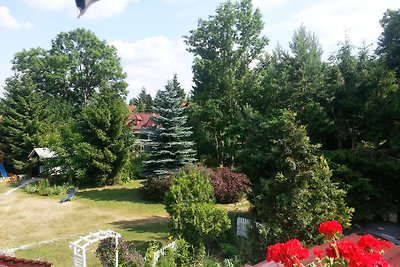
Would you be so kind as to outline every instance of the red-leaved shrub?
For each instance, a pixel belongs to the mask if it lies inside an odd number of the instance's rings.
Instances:
[[[245,174],[241,173],[236,173],[230,169],[225,167],[223,168],[219,168],[215,170],[212,176],[211,181],[214,188],[214,192],[217,202],[222,203],[233,203],[239,201],[242,196],[247,192],[249,188],[250,182],[248,178]]]
[[[147,200],[159,202],[163,200],[166,194],[169,190],[171,183],[171,178],[169,177],[165,177],[161,178],[152,178],[145,181],[142,190]]]

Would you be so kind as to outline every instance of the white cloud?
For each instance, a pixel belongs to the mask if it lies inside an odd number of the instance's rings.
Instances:
[[[278,6],[279,6],[288,1],[286,0],[253,0],[253,3],[254,7],[258,8],[263,11],[266,11]]]
[[[70,0],[24,0],[24,3],[29,6],[38,9],[50,10],[54,11],[58,11],[75,6],[75,2]]]
[[[3,6],[0,6],[0,28],[15,29],[28,29],[33,27],[32,24],[28,23],[21,23],[16,20],[10,13],[10,11],[7,7]]]
[[[178,4],[176,3],[182,4],[186,4],[195,2],[197,0],[162,0],[162,2],[169,4]]]
[[[120,40],[113,41],[111,44],[115,46],[121,59],[123,68],[128,73],[129,93],[128,98],[138,95],[143,85],[153,97],[159,89],[163,89],[166,84],[167,80],[172,78],[174,73],[178,74],[178,79],[187,93],[191,90],[192,78],[191,67],[192,57],[185,49],[185,45],[182,40],[173,41],[164,36],[156,36],[140,40],[132,43],[128,43]]]
[[[375,44],[382,30],[378,21],[382,18],[384,12],[389,8],[395,9],[399,8],[398,0],[323,0],[311,5],[289,17],[285,22],[269,25],[268,33],[276,34],[283,32],[288,32],[292,33],[296,29],[303,23],[307,29],[315,33],[319,39],[324,51],[329,53],[337,49],[337,43],[344,40],[346,33],[354,45],[360,46],[364,40],[368,44]]]
[[[103,0],[96,2],[92,5],[90,7],[82,18],[83,19],[91,20],[95,20],[112,17],[113,16],[121,13],[127,8],[130,3],[136,3],[140,1],[141,0]]]
[[[112,17],[113,16],[122,13],[127,7],[131,3],[135,3],[141,0],[102,0],[97,2],[96,2],[90,6],[85,14],[81,19],[90,20],[95,20]],[[24,0],[25,4],[34,8],[39,9],[45,10],[56,11],[69,10],[72,16],[78,15],[76,6],[75,1],[71,0]]]

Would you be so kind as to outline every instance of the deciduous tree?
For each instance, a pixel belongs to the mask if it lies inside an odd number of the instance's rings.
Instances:
[[[206,159],[209,165],[226,165],[233,166],[241,140],[238,127],[239,123],[238,119],[241,108],[246,102],[251,101],[246,93],[251,90],[256,81],[255,74],[250,67],[259,57],[267,43],[267,38],[261,35],[264,24],[262,20],[261,13],[258,9],[254,10],[251,0],[242,0],[234,3],[230,1],[221,4],[217,9],[215,15],[211,16],[206,20],[199,20],[197,29],[191,31],[189,36],[185,37],[189,52],[193,53],[195,57],[193,65],[194,81],[193,95],[192,99],[194,103],[191,115],[191,125],[202,124],[202,129],[196,128],[195,136],[201,158]]]

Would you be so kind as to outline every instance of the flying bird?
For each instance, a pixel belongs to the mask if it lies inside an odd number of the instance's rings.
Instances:
[[[86,12],[90,5],[100,0],[75,0],[77,8],[79,9],[80,13],[78,17],[79,18]]]

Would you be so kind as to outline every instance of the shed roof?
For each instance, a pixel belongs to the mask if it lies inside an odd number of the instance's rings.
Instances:
[[[30,154],[29,153],[28,158],[31,158],[36,155],[41,159],[54,158],[56,155],[56,153],[50,149],[48,148],[34,148]]]

